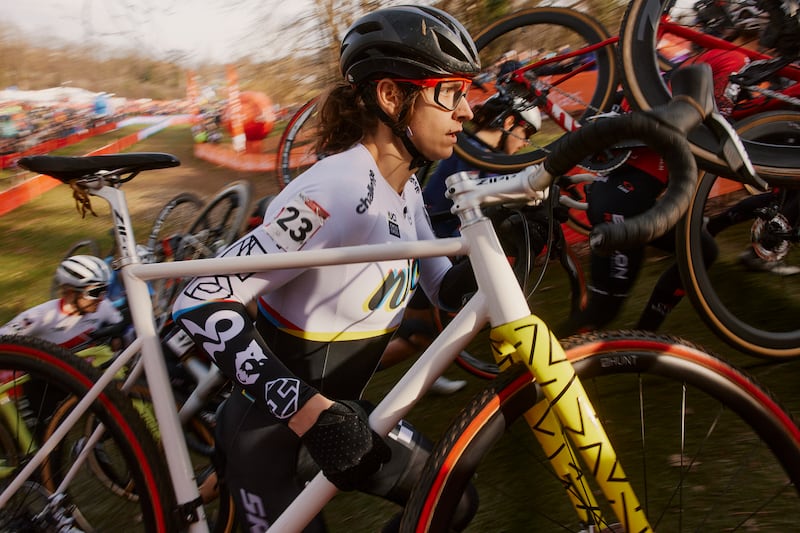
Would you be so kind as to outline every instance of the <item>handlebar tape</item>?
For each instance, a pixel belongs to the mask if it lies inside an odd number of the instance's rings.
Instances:
[[[684,100],[677,100],[660,109],[649,112],[637,112],[594,121],[559,139],[544,164],[546,170],[553,176],[559,176],[567,172],[586,157],[616,143],[626,140],[638,140],[659,153],[668,166],[668,182],[666,191],[653,207],[646,212],[619,223],[604,223],[594,226],[590,234],[590,246],[598,254],[609,254],[614,250],[641,246],[661,236],[674,226],[687,209],[698,178],[697,168],[685,134],[670,124],[680,124],[684,129],[699,124],[703,117],[697,107]],[[671,123],[667,119],[674,115],[683,117]],[[694,120],[688,119],[686,115],[694,115]]]
[[[697,166],[687,140],[689,131],[716,113],[711,67],[706,64],[698,64],[679,69],[673,75],[671,81],[673,96],[671,102],[643,113],[633,113],[592,122],[561,138],[544,164],[551,175],[560,176],[584,158],[623,140],[639,140],[661,155],[668,167],[668,182],[666,191],[653,207],[646,212],[617,224],[603,223],[594,227],[590,234],[590,245],[597,254],[610,254],[613,250],[642,246],[661,236],[674,226],[687,209],[698,178]]]

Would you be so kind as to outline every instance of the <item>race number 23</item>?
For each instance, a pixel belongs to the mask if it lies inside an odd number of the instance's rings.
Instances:
[[[266,225],[265,230],[270,235],[277,245],[286,251],[298,251],[308,239],[322,227],[329,214],[315,201],[300,194],[285,205],[272,221]]]

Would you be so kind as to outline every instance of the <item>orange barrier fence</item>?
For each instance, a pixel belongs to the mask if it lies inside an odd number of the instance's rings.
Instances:
[[[14,166],[21,157],[32,155],[45,154],[64,147],[78,143],[88,138],[114,130],[117,126],[116,122],[112,122],[104,125],[89,129],[83,132],[70,135],[57,139],[52,139],[38,144],[24,151],[6,154],[0,156],[0,169],[7,168]]]
[[[60,181],[45,175],[40,174],[33,177],[0,193],[0,217],[55,187],[61,183]],[[168,126],[188,122],[191,118],[182,116],[167,117],[147,128],[121,138],[90,152],[85,155],[96,155],[117,153],[131,146]]]
[[[199,158],[215,164],[241,171],[267,172],[276,170],[275,160],[276,156],[274,153],[245,152],[237,152],[230,147],[230,145],[207,143],[197,143],[194,147],[194,155]]]

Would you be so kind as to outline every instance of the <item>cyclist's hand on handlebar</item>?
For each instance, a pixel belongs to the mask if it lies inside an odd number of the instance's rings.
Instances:
[[[94,331],[88,334],[90,339],[95,340],[107,338],[111,338],[122,337],[129,324],[124,321],[111,324],[104,324]]]
[[[380,469],[382,464],[388,462],[391,456],[390,447],[369,426],[367,414],[357,402],[347,401],[337,401],[329,408],[321,412],[315,424],[302,436],[302,440],[315,462],[319,465],[326,477],[340,490],[355,490],[372,475]]]

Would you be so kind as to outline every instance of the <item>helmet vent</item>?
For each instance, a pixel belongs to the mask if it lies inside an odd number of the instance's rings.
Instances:
[[[471,58],[466,57],[460,49],[452,43],[449,39],[445,38],[441,38],[438,32],[432,31],[433,35],[435,36],[438,43],[439,47],[446,55],[460,60],[469,62]]]
[[[355,31],[361,35],[363,35],[374,32],[383,30],[383,25],[378,21],[368,21],[355,28]]]

